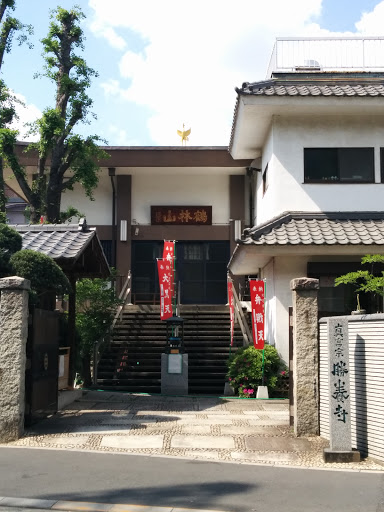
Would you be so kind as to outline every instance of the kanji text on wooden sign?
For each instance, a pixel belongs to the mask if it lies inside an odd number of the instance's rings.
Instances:
[[[212,206],[151,206],[151,225],[212,225]]]

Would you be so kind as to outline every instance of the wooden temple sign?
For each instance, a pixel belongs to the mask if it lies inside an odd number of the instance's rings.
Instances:
[[[212,225],[212,206],[151,206],[151,225]]]

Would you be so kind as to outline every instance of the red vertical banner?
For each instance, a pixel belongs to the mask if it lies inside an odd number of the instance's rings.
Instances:
[[[167,262],[161,259],[157,259],[157,263],[159,279],[160,295],[160,314],[161,320],[165,320],[173,315],[172,308],[171,284],[170,271],[171,265]]]
[[[228,292],[228,300],[230,316],[230,345],[233,346],[234,328],[234,306],[233,287],[233,283],[230,277],[228,276],[227,280]]]
[[[171,297],[173,297],[174,291],[174,268],[175,246],[175,242],[173,241],[169,241],[165,240],[164,242],[163,255],[163,261],[169,264],[170,269],[169,273],[171,286],[170,293],[171,291]]]
[[[255,349],[264,349],[265,327],[265,311],[264,307],[265,301],[265,294],[264,281],[251,279],[249,282],[251,300],[252,310],[252,321],[253,337],[254,345]]]

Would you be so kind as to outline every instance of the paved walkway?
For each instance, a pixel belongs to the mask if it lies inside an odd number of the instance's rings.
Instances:
[[[108,453],[123,453],[178,457],[202,460],[221,461],[303,467],[316,467],[363,470],[384,470],[384,465],[368,458],[357,464],[323,464],[322,452],[327,442],[319,437],[296,438],[289,426],[288,402],[284,400],[221,399],[214,397],[172,397],[92,391],[86,391],[81,398],[56,415],[41,422],[26,432],[25,437],[8,445],[14,446],[93,451]]]

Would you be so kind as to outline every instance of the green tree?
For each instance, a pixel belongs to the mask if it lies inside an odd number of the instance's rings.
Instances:
[[[85,16],[77,6],[68,11],[59,7],[51,13],[51,22],[47,37],[42,40],[45,62],[43,76],[52,81],[56,86],[55,106],[45,110],[42,116],[35,124],[33,129],[39,136],[38,142],[29,145],[28,149],[36,150],[38,154],[38,163],[35,180],[29,184],[25,171],[18,161],[14,149],[18,132],[7,131],[0,134],[0,152],[6,160],[17,180],[22,191],[30,205],[31,222],[36,223],[43,214],[49,223],[60,223],[61,194],[67,190],[72,190],[75,183],[80,183],[88,197],[92,199],[92,193],[98,182],[98,159],[109,156],[96,144],[102,140],[95,135],[84,138],[73,131],[80,122],[87,122],[87,117],[93,102],[86,92],[92,80],[97,74],[92,68],[88,67],[84,59],[74,52],[78,49],[83,50],[84,36],[79,23]],[[64,181],[65,172],[71,171],[69,178]]]
[[[370,265],[370,270],[364,270],[362,269],[354,272],[350,272],[336,278],[335,281],[335,286],[338,286],[342,284],[350,284],[354,285],[356,294],[357,294],[358,309],[360,309],[359,298],[359,292],[368,293],[372,294],[376,299],[378,309],[381,309],[377,299],[384,296],[384,273],[381,266],[384,264],[384,255],[377,254],[375,255],[365,255],[361,260],[361,265]]]
[[[20,44],[27,40],[27,34],[32,34],[32,27],[29,25],[24,25],[10,14],[15,8],[15,0],[0,0],[0,71],[1,71],[5,54],[11,51],[13,37],[16,32],[20,33],[17,39]],[[2,79],[0,82],[0,129],[5,130],[15,117],[15,99],[6,86]],[[0,222],[6,222],[6,200],[4,187],[3,161],[0,157]]]
[[[113,284],[113,276],[108,278],[82,279],[77,282],[76,291],[76,324],[79,341],[80,353],[82,364],[81,372],[85,385],[91,385],[91,377],[90,368],[95,342],[99,341],[108,334],[117,308],[122,302],[117,296]]]

